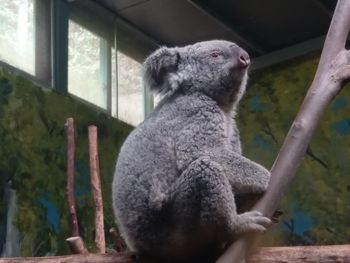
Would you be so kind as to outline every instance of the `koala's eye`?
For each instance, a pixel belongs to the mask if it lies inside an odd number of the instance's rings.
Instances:
[[[212,56],[210,57],[216,58],[223,55],[222,52],[218,51],[213,51],[210,55]]]

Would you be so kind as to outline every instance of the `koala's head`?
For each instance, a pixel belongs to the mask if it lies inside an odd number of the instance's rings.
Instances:
[[[163,94],[171,94],[179,90],[185,93],[201,92],[212,98],[224,109],[229,110],[238,103],[244,93],[247,80],[247,70],[250,64],[249,54],[233,42],[218,40],[213,40],[198,43],[183,47],[175,47],[173,48],[161,47],[148,57],[144,63],[144,83],[153,91]]]

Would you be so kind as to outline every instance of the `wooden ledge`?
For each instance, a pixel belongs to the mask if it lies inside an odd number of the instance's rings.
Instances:
[[[269,247],[257,248],[253,253],[249,261],[251,263],[294,263],[298,262],[317,263],[330,263],[334,262],[341,263],[346,263],[350,262],[350,245],[333,245],[331,246],[310,246],[288,247]],[[136,260],[136,257],[130,253],[124,253],[119,255],[107,254],[94,254],[72,255],[64,256],[42,257],[3,258],[0,258],[0,263],[81,263],[153,263],[149,260]]]

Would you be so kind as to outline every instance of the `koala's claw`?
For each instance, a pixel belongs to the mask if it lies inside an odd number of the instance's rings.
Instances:
[[[261,212],[257,211],[250,211],[239,215],[241,224],[240,227],[240,232],[262,232],[266,231],[267,228],[272,225],[272,220],[264,216]]]

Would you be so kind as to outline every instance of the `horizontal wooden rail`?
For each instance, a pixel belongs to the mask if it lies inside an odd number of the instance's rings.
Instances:
[[[330,263],[334,262],[341,263],[350,262],[350,245],[335,245],[331,246],[310,246],[288,247],[269,247],[257,248],[253,253],[249,261],[251,263],[294,263],[299,262],[316,263]],[[0,258],[0,263],[78,263],[154,263],[156,262],[154,261],[143,259],[136,259],[136,256],[130,253],[126,253],[117,255],[109,254],[87,254],[49,257],[33,257],[11,258]]]
[[[350,245],[334,245],[332,246],[308,246],[286,247],[270,247],[260,248],[255,251],[251,258],[249,262],[252,263],[299,263],[303,262],[312,263],[335,263],[333,262],[341,263],[350,262]]]

